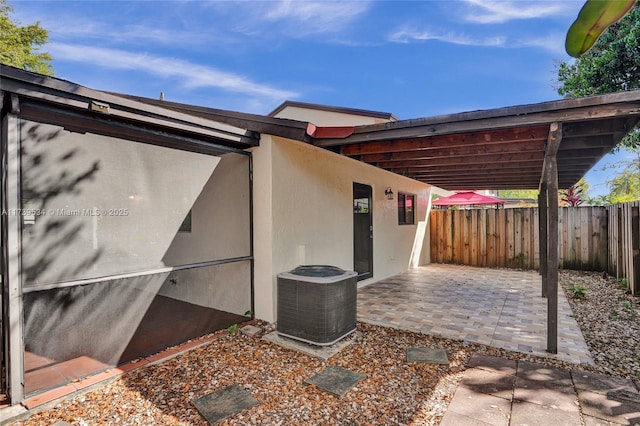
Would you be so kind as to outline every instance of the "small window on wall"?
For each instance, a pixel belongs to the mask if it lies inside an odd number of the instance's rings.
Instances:
[[[398,221],[399,225],[414,224],[414,217],[415,195],[412,194],[398,193]]]

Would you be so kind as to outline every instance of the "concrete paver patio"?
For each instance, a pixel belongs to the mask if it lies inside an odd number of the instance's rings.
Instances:
[[[546,352],[547,316],[547,299],[541,297],[542,279],[536,271],[480,268],[456,265],[430,264],[358,289],[358,321],[406,330],[414,331],[536,355],[549,356],[572,363],[593,363],[586,344],[561,287],[558,290],[558,354],[552,355]]]
[[[640,394],[631,381],[578,370],[568,370],[522,361],[518,361],[478,354],[474,354],[461,382],[454,395],[441,422],[440,426],[509,425],[545,426],[550,425],[583,426],[610,425],[634,425],[640,423]]]

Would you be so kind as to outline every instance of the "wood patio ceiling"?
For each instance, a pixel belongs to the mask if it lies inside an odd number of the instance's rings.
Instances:
[[[541,182],[544,160],[551,127],[555,123],[560,126],[562,136],[557,153],[559,189],[567,188],[575,183],[622,139],[640,121],[640,90],[613,94],[480,111],[354,127],[349,136],[329,137],[332,132],[324,130],[323,137],[314,137],[313,144],[389,171],[449,190],[478,189],[537,189]]]

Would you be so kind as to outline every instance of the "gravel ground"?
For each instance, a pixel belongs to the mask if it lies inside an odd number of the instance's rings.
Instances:
[[[132,372],[99,389],[60,403],[17,424],[22,425],[50,425],[60,420],[76,425],[110,424],[115,425],[206,425],[205,421],[191,404],[193,399],[235,383],[249,391],[262,404],[222,421],[222,425],[277,424],[339,424],[438,425],[473,352],[544,363],[567,368],[577,368],[566,363],[479,345],[365,324],[358,324],[359,333],[352,344],[327,362],[307,355],[281,348],[268,342],[239,334],[225,335],[211,343],[180,355],[163,363]],[[582,328],[597,365],[583,368],[629,378],[637,379],[639,374],[640,354],[638,339],[640,322],[635,312],[639,301],[626,295],[613,279],[604,279],[601,274],[579,273],[562,271],[560,283],[566,289],[575,285],[583,287],[587,295],[582,299],[569,299],[578,322]],[[302,382],[328,365],[337,365],[368,376],[342,398],[337,398]],[[425,364],[407,364],[406,349],[409,345],[446,349],[450,362],[448,366]]]
[[[564,289],[575,318],[579,325],[596,365],[595,370],[602,373],[636,380],[640,379],[640,314],[640,298],[632,296],[627,292],[626,282],[619,283],[615,278],[605,277],[603,273],[597,273],[570,271],[563,271],[560,275],[560,283]],[[573,297],[572,287],[584,290],[584,297],[580,298]]]

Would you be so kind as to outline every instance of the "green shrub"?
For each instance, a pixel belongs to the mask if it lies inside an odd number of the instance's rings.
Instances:
[[[637,313],[634,306],[633,305],[632,301],[628,300],[625,300],[621,302],[621,303],[625,310],[626,310],[634,317],[635,317]]]
[[[622,277],[624,278],[619,278],[617,279],[617,283],[620,288],[624,290],[627,290],[629,287],[627,278],[626,278]]]
[[[575,299],[581,299],[585,298],[587,290],[586,288],[580,285],[574,285],[568,288],[568,290],[572,293],[572,297]]]

